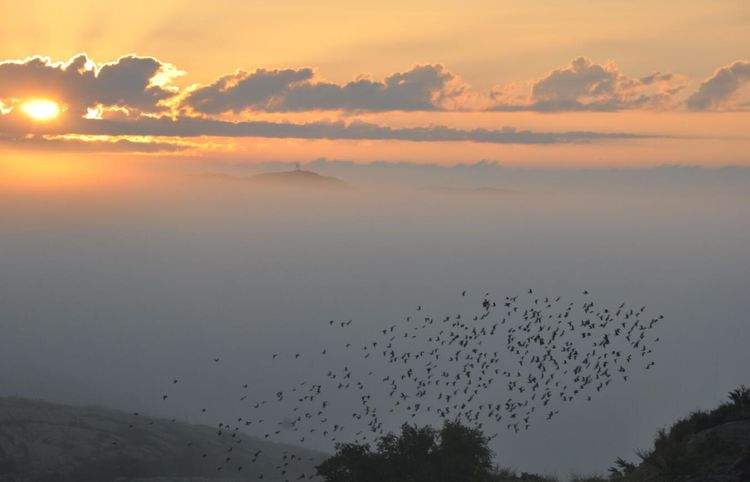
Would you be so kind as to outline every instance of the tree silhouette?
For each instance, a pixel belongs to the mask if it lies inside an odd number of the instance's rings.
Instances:
[[[335,454],[317,467],[318,474],[328,482],[477,482],[492,480],[492,453],[488,446],[488,439],[477,429],[467,427],[457,422],[446,421],[440,431],[428,427],[420,427],[404,424],[399,435],[390,433],[378,439],[375,452],[367,445],[346,443],[337,445]]]
[[[743,385],[731,391],[728,396],[733,403],[738,407],[750,407],[750,388]]]

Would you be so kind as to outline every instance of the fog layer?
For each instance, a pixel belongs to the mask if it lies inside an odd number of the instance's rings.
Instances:
[[[255,399],[272,398],[275,391],[326,369],[312,361],[302,366],[284,358],[272,364],[271,353],[309,353],[379,330],[420,305],[436,316],[463,308],[462,292],[513,295],[532,288],[542,296],[577,297],[585,288],[604,304],[625,301],[665,315],[654,371],[635,373],[628,384],[617,384],[591,402],[565,405],[558,417],[520,434],[501,431],[494,443],[499,463],[539,472],[603,471],[616,456],[632,457],[635,449],[649,446],[656,429],[697,408],[711,406],[735,385],[748,382],[746,366],[750,366],[747,284],[750,260],[750,183],[735,180],[726,191],[715,178],[665,185],[646,182],[652,170],[613,182],[611,178],[568,174],[561,185],[547,172],[538,183],[489,183],[503,189],[481,190],[481,177],[454,187],[410,173],[409,182],[389,183],[392,173],[373,184],[354,182],[345,190],[266,189],[241,180],[195,175],[158,176],[109,190],[0,193],[0,393],[79,403],[98,403],[209,424],[237,416],[239,386],[247,382]],[[329,319],[353,320],[351,330],[343,334],[326,329]],[[174,376],[184,381],[165,402],[160,397]],[[367,370],[367,361],[345,359],[335,362]],[[497,399],[504,400],[500,384]]]

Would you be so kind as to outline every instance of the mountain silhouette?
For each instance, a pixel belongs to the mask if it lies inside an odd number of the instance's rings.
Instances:
[[[202,173],[197,176],[203,179],[213,181],[217,181],[242,182],[261,187],[280,188],[309,189],[338,190],[347,189],[351,187],[348,183],[338,178],[324,175],[311,171],[298,169],[288,171],[266,172],[249,176],[243,176],[224,173],[212,172]]]
[[[297,169],[296,170],[276,172],[261,173],[248,178],[249,181],[270,186],[306,187],[332,189],[342,189],[348,187],[348,184],[342,180],[334,177],[325,176],[312,171]]]

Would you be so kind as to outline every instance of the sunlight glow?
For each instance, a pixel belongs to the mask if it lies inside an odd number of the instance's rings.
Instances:
[[[103,111],[103,109],[101,105],[96,105],[98,106],[87,108],[87,112],[85,116],[83,117],[86,119],[102,119]]]
[[[21,104],[20,108],[22,112],[34,120],[42,122],[51,120],[59,116],[60,112],[60,107],[58,103],[47,99],[32,99],[34,100],[29,100]]]
[[[9,191],[45,191],[50,192],[70,190],[77,190],[105,185],[114,177],[115,172],[104,165],[90,160],[80,159],[78,155],[44,154],[37,154],[31,155],[25,153],[21,155],[10,155],[4,159],[0,159],[0,192]]]

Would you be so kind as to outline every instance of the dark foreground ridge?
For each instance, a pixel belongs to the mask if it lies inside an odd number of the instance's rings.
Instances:
[[[229,452],[227,442],[216,441],[215,428],[132,414],[98,407],[74,407],[20,398],[0,398],[0,482],[146,482],[275,481],[288,480],[277,471],[278,460],[285,460],[289,467],[312,474],[317,466],[326,481],[365,482],[382,479],[382,470],[401,482],[399,467],[409,472],[407,480],[415,482],[439,480],[443,482],[505,482],[524,481],[553,482],[558,479],[491,467],[487,440],[478,430],[448,423],[441,431],[404,425],[401,435],[386,435],[375,451],[365,445],[342,443],[334,456],[326,459],[324,454],[286,445],[267,442],[238,433],[231,439],[236,448]],[[729,401],[710,411],[697,411],[678,421],[668,429],[659,430],[652,450],[637,452],[640,459],[637,464],[618,458],[607,476],[576,478],[576,482],[750,482],[750,388],[740,387],[730,393]],[[413,470],[422,464],[424,470]]]
[[[697,411],[678,421],[668,429],[658,430],[653,449],[638,452],[639,464],[633,464],[619,458],[612,470],[612,480],[654,482],[745,482],[750,481],[750,388],[742,386],[729,393],[729,400],[713,410],[707,411]]]
[[[285,460],[291,470],[314,473],[314,467],[324,459],[324,454],[297,447],[263,441],[237,432],[225,439],[216,437],[216,428],[97,407],[76,407],[20,398],[0,398],[0,482],[141,482],[268,481],[275,482],[285,480],[276,468],[280,460]]]

